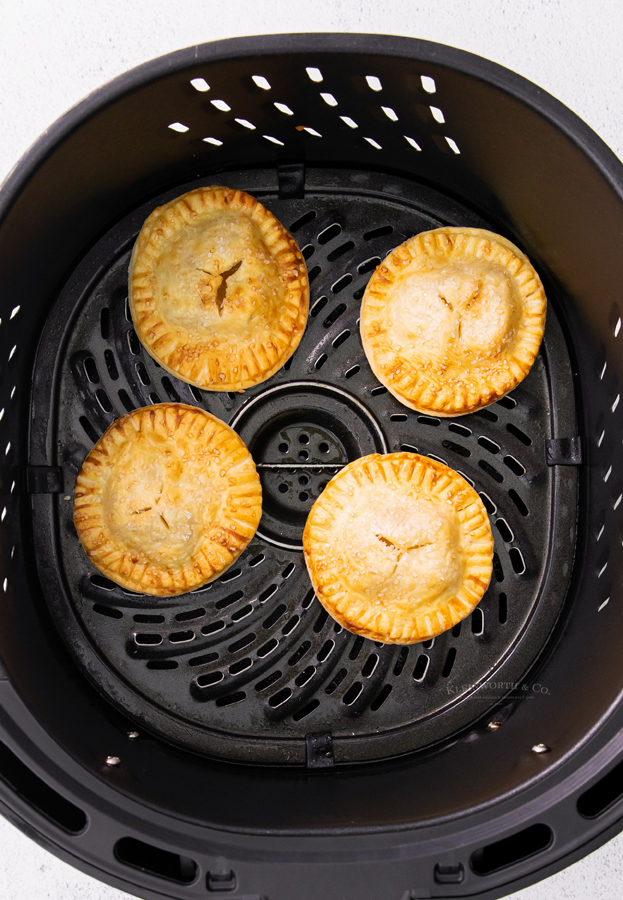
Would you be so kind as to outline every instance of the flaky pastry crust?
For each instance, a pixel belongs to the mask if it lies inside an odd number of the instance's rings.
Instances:
[[[187,592],[219,577],[238,557],[255,534],[261,515],[261,485],[252,457],[240,437],[225,423],[203,410],[182,404],[166,403],[135,410],[112,424],[88,454],[76,479],[74,521],[79,539],[92,563],[107,577],[130,590],[167,597]]]
[[[414,453],[401,452],[384,455],[372,454],[350,463],[331,480],[310,511],[303,537],[305,559],[316,595],[329,614],[350,631],[378,642],[410,644],[434,637],[452,627],[472,612],[489,585],[492,571],[493,541],[489,519],[480,497],[461,475],[443,464]]]
[[[417,411],[440,416],[463,415],[493,403],[513,389],[527,375],[534,362],[542,340],[546,314],[546,298],[540,278],[523,252],[508,240],[487,230],[463,227],[445,227],[416,235],[391,252],[374,272],[363,296],[360,325],[363,347],[375,376],[401,403]]]
[[[306,325],[309,303],[309,287],[305,262],[294,238],[259,201],[242,191],[212,186],[195,189],[153,211],[144,223],[133,250],[129,272],[129,300],[136,333],[150,355],[167,371],[187,382],[204,389],[218,391],[240,391],[267,379],[281,368],[299,344]]]

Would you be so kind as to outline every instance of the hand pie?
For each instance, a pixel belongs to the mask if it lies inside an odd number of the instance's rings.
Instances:
[[[203,410],[182,404],[160,404],[135,410],[112,424],[88,454],[76,479],[74,521],[80,541],[91,561],[102,573],[125,588],[153,595],[168,596],[187,592],[219,577],[238,557],[256,532],[261,513],[261,486],[253,460],[242,440],[229,426]]]
[[[267,209],[245,192],[214,186],[194,190],[153,211],[144,223],[133,250],[129,272],[129,299],[136,332],[146,349],[161,366],[180,379],[207,390],[240,391],[267,379],[281,368],[299,344],[306,324],[310,299],[306,265],[295,240]]]
[[[374,454],[358,459],[341,470],[329,483],[310,511],[303,537],[305,559],[316,595],[329,614],[348,630],[375,641],[402,644],[415,643],[439,635],[470,614],[481,599],[489,583],[492,571],[493,539],[487,513],[480,498],[463,477],[445,465],[418,454],[403,452],[384,455]]]
[[[416,235],[392,251],[371,276],[363,298],[360,327],[364,351],[375,375],[400,402],[414,410],[438,416],[454,416],[468,413],[493,403],[513,389],[528,373],[536,357],[544,331],[547,300],[538,275],[523,252],[505,238],[485,230],[462,227],[446,227]]]

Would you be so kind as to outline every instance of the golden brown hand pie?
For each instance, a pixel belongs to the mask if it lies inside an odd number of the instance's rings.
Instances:
[[[243,441],[229,426],[203,410],[172,402],[138,409],[113,423],[88,454],[76,480],[74,522],[81,542],[91,561],[105,576],[134,591],[163,596],[182,594],[219,577],[238,557],[255,534],[261,515],[261,486],[253,461]]]
[[[161,366],[182,380],[208,390],[241,391],[270,377],[283,366],[299,344],[308,318],[309,290],[306,266],[295,240],[263,205],[245,192],[213,186],[198,188],[153,211],[143,225],[132,254],[129,273],[129,297],[136,333],[147,350]]]
[[[364,350],[375,375],[400,402],[414,410],[439,416],[454,416],[468,413],[495,402],[511,390],[527,375],[538,353],[545,326],[546,298],[540,278],[523,252],[503,237],[477,228],[446,227],[416,235],[395,249],[377,268],[366,288],[361,311],[361,333]]]
[[[462,476],[445,465],[418,454],[403,452],[362,457],[346,466],[329,483],[310,511],[303,537],[305,557],[315,594],[328,612],[345,628],[367,638],[388,643],[410,644],[434,637],[469,615],[481,599],[489,583],[492,571],[493,540],[489,521],[480,497]]]

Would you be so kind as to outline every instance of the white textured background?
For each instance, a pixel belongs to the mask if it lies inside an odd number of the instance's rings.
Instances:
[[[248,34],[307,31],[350,31],[400,34],[442,42],[470,51],[507,66],[537,83],[573,109],[623,158],[623,0],[405,0],[96,0],[0,0],[0,181],[43,129],[90,91],[129,68],[157,56],[195,43]],[[4,900],[121,900],[128,896],[79,873],[45,852],[0,818],[0,897]],[[512,895],[512,900],[619,900],[623,897],[623,835],[580,862],[544,882]]]

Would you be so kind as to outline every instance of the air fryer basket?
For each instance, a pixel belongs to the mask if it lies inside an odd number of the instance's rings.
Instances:
[[[103,88],[58,122],[17,166],[0,193],[0,431],[2,510],[0,514],[0,810],[59,856],[103,879],[142,897],[332,898],[500,897],[575,860],[620,830],[623,769],[621,631],[622,476],[619,449],[619,372],[623,373],[618,255],[623,216],[621,163],[579,119],[530,83],[491,63],[441,45],[393,37],[297,35],[234,40],[191,48],[144,65]],[[309,326],[291,363],[271,380],[241,395],[201,392],[167,374],[141,349],[129,317],[126,288],[129,251],[144,218],[153,207],[197,185],[214,183],[241,188],[260,198],[296,236],[307,261],[312,291]],[[351,458],[400,449],[416,449],[459,469],[480,491],[494,526],[496,549],[493,582],[477,611],[449,634],[410,648],[383,646],[349,635],[324,614],[311,590],[299,546],[306,513],[330,476]],[[200,405],[232,424],[247,442],[261,471],[265,509],[258,535],[236,566],[214,584],[184,597],[159,600],[121,590],[89,566],[72,526],[73,481],[87,451],[115,417],[134,407],[170,399]],[[526,250],[542,276],[550,300],[544,346],[530,375],[510,396],[479,413],[453,420],[420,416],[399,405],[373,378],[358,335],[358,305],[377,261],[408,236],[443,224],[474,225],[504,233]]]

